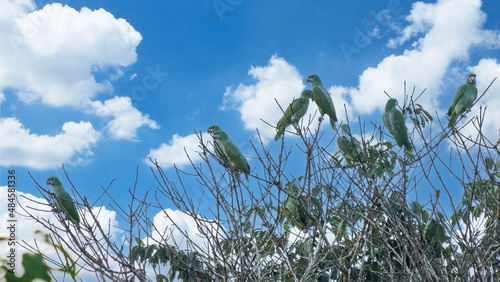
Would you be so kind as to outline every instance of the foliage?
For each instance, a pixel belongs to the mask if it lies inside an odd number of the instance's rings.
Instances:
[[[185,281],[383,281],[441,281],[500,280],[500,161],[499,142],[487,140],[482,132],[483,116],[459,117],[457,125],[464,121],[473,124],[467,131],[463,128],[444,129],[439,120],[414,101],[412,94],[401,109],[413,126],[409,136],[414,150],[411,154],[397,147],[381,125],[359,123],[363,153],[358,159],[345,161],[341,152],[335,152],[332,144],[338,133],[330,128],[311,130],[314,119],[300,122],[300,130],[285,133],[285,138],[271,145],[251,143],[255,155],[249,182],[241,181],[238,170],[221,160],[199,133],[201,164],[193,163],[189,174],[176,168],[177,179],[170,178],[153,159],[152,173],[158,184],[155,191],[155,203],[147,200],[148,192],[140,198],[135,187],[130,190],[131,202],[127,210],[114,203],[115,209],[127,223],[127,242],[120,246],[110,239],[110,235],[95,219],[95,212],[84,196],[78,199],[87,216],[82,218],[82,233],[69,232],[75,229],[60,219],[69,239],[64,238],[54,224],[35,219],[51,231],[59,245],[81,256],[61,264],[96,270],[99,278],[117,281],[149,281],[153,276],[158,282],[179,279]],[[207,212],[201,213],[186,186],[185,177],[194,179],[212,201]],[[188,234],[164,208],[165,202],[186,214],[196,223],[198,234]],[[161,231],[147,215],[150,210],[155,212],[162,211],[166,221],[170,222],[169,229]],[[288,134],[297,134],[299,143],[287,147]],[[52,208],[53,200],[51,193],[38,187]],[[455,205],[453,195],[463,190],[462,200]],[[60,267],[66,270],[74,274],[74,267]],[[182,236],[182,243],[175,239],[174,233]],[[119,266],[118,270],[109,266],[111,261]],[[154,274],[146,275],[146,268],[153,269]],[[301,169],[292,172],[290,163]],[[112,198],[103,187],[103,195]]]
[[[22,265],[24,269],[24,274],[20,277],[9,271],[13,268],[6,267],[8,262],[5,258],[2,260],[4,264],[0,268],[6,272],[4,278],[8,281],[32,281],[36,279],[44,281],[51,281],[54,272],[59,272],[71,276],[74,281],[76,278],[76,264],[69,254],[61,246],[56,244],[51,240],[51,236],[48,234],[43,234],[38,229],[34,234],[42,234],[44,238],[43,243],[47,244],[55,249],[58,254],[67,264],[62,265],[62,268],[56,269],[49,267],[44,259],[43,254],[35,252],[31,253],[24,253],[22,256]],[[2,237],[0,240],[5,240]]]

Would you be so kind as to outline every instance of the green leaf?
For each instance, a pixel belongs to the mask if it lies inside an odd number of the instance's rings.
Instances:
[[[135,239],[137,244],[140,246],[142,246],[144,244],[140,238],[136,237]]]
[[[447,257],[451,257],[452,253],[452,251],[450,247],[447,248],[443,251],[446,253]]]
[[[445,230],[443,226],[439,223],[437,223],[436,226],[436,234],[438,239],[441,244],[445,242],[447,238],[447,236],[445,234]]]
[[[341,223],[341,224],[338,225],[336,235],[338,238],[342,237],[345,233],[347,225],[347,223],[344,219]]]
[[[493,162],[491,158],[486,158],[486,165],[488,170],[492,170],[493,166]]]
[[[482,211],[482,209],[478,207],[471,207],[471,211],[473,216],[476,218],[477,218],[481,215]]]
[[[455,214],[454,213],[451,217],[452,226],[455,226],[457,222]]]
[[[150,245],[147,248],[145,256],[145,259],[150,259],[151,257],[151,255],[156,248],[156,245],[154,244]]]
[[[138,252],[139,246],[134,246],[131,251],[130,256],[133,261],[136,261],[138,258]]]
[[[51,278],[49,274],[49,270],[48,266],[44,263],[43,258],[41,254],[34,254],[24,253],[22,264],[25,270],[25,272],[22,278],[26,280],[23,281],[31,281],[38,278],[47,281],[51,281]]]
[[[428,222],[429,218],[429,213],[425,210],[423,210],[422,215],[422,219],[424,222]]]
[[[420,214],[422,210],[422,206],[417,202],[416,201],[412,201],[410,205],[410,210],[411,208],[412,213],[416,214]]]
[[[5,276],[2,278],[5,278],[5,281],[18,282],[25,282],[25,279],[17,277],[16,275],[8,271],[9,269],[4,266],[1,266],[0,269],[1,269],[5,272]]]
[[[426,226],[425,234],[426,238],[430,241],[432,241],[434,236],[436,235],[437,231],[437,223],[435,219],[431,219],[427,225]]]
[[[317,197],[321,191],[321,186],[317,186],[313,188],[311,192],[312,192],[312,196],[315,197]]]
[[[440,196],[440,191],[442,190],[438,189],[436,189],[434,190],[436,194],[435,193],[436,197],[436,202],[438,200]]]
[[[169,281],[167,277],[166,276],[162,274],[158,274],[156,277],[156,281],[158,282],[162,282],[166,281],[165,282]]]

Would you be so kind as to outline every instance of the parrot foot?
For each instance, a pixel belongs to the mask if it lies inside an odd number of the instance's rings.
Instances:
[[[321,116],[319,118],[318,116],[318,121],[321,122],[325,119]]]

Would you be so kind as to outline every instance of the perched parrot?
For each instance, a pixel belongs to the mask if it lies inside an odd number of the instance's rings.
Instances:
[[[449,109],[447,115],[450,116],[450,120],[448,126],[449,127],[455,126],[456,118],[468,110],[472,105],[476,99],[477,95],[477,89],[475,85],[476,81],[476,74],[470,73],[467,79],[466,84],[460,86],[456,92],[452,105]]]
[[[413,149],[408,137],[407,128],[405,122],[406,117],[396,107],[398,103],[396,99],[392,98],[386,102],[385,112],[383,116],[383,121],[385,125],[391,134],[395,138],[396,142],[400,147],[404,146],[409,153],[413,153]]]
[[[290,220],[291,224],[302,230],[308,229],[309,225],[309,221],[306,216],[304,208],[307,204],[304,198],[302,195],[303,189],[294,181],[287,183],[285,186],[289,195],[286,199],[284,203],[286,210],[286,214]]]
[[[208,130],[212,135],[215,144],[220,144],[221,150],[227,157],[229,161],[233,163],[236,168],[244,172],[248,182],[248,175],[250,172],[250,168],[245,157],[243,155],[239,149],[232,141],[225,132],[221,130],[219,126],[215,125],[211,125]]]
[[[298,125],[299,120],[304,116],[307,110],[309,103],[309,99],[311,96],[311,90],[304,90],[301,95],[298,99],[294,99],[290,105],[289,105],[281,119],[278,121],[277,126],[278,131],[274,140],[277,141],[281,136],[285,130],[289,125],[294,124]]]
[[[338,147],[342,151],[347,162],[350,166],[354,161],[359,161],[363,160],[363,151],[360,142],[354,137],[351,134],[349,126],[346,124],[341,124],[341,136],[337,140]]]
[[[228,161],[228,157],[224,150],[221,140],[219,138],[215,138],[214,133],[215,132],[219,132],[221,131],[220,127],[216,125],[213,125],[208,128],[207,132],[211,134],[214,140],[213,146],[214,144],[214,150],[216,154],[223,163],[227,163]]]
[[[47,179],[46,185],[52,185],[56,199],[55,203],[60,213],[62,212],[66,220],[70,220],[74,222],[80,231],[80,218],[78,212],[76,208],[75,203],[69,194],[64,188],[62,184],[58,178],[54,176],[52,176]]]
[[[320,120],[325,113],[329,115],[331,127],[336,131],[335,123],[337,120],[335,108],[332,100],[330,95],[323,86],[323,85],[318,75],[314,74],[310,74],[306,81],[308,83],[312,83],[312,87],[311,98],[317,105],[320,113]]]
[[[296,227],[304,231],[305,231],[315,224],[314,219],[307,215],[314,215],[321,209],[322,205],[318,198],[314,196],[310,195],[303,195],[304,188],[298,184],[297,180],[293,180],[285,185],[286,190],[288,195],[284,203],[285,210],[284,214],[291,224]]]

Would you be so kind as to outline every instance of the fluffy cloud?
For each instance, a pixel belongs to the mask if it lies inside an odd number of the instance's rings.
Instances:
[[[199,227],[195,220],[189,215],[178,210],[165,209],[156,214],[153,221],[155,228],[151,237],[144,239],[145,243],[156,243],[160,242],[175,245],[181,250],[187,250],[192,243],[187,241],[185,236],[187,235],[192,242],[199,248],[206,249],[210,242],[208,242],[206,237],[199,231]],[[214,223],[213,227],[214,237],[215,235],[216,225]],[[168,214],[169,218],[164,213]],[[208,230],[203,231],[208,233]],[[146,242],[151,239],[152,241]]]
[[[172,167],[175,165],[181,168],[190,163],[186,153],[188,154],[191,161],[195,163],[202,158],[198,155],[201,150],[199,147],[200,141],[197,135],[193,134],[183,137],[177,134],[174,134],[168,144],[162,143],[158,149],[151,149],[148,155],[143,161],[147,164],[151,164],[149,158],[157,161],[160,166],[164,169]],[[202,137],[205,142],[212,139],[207,133],[202,133]]]
[[[21,101],[28,103],[40,102],[52,106],[70,106],[112,121],[106,125],[111,137],[117,139],[135,140],[138,127],[147,126],[153,129],[159,128],[156,122],[133,107],[128,97],[117,97],[103,102],[96,100],[99,93],[113,93],[112,81],[123,75],[122,68],[133,64],[137,59],[136,48],[143,38],[125,19],[117,19],[110,13],[102,9],[92,10],[83,7],[79,12],[68,6],[57,3],[49,4],[38,10],[32,1],[14,1],[0,0],[1,5],[10,13],[0,13],[1,36],[7,40],[0,40],[0,92],[7,88],[12,89]],[[103,78],[97,80],[96,74]]]
[[[307,87],[304,84],[305,79],[298,71],[295,67],[282,58],[273,55],[270,60],[268,65],[263,67],[251,67],[248,73],[258,82],[251,85],[246,85],[240,84],[235,90],[233,86],[228,87],[224,95],[222,110],[230,108],[240,111],[245,129],[253,131],[257,128],[264,143],[268,142],[274,138],[276,134],[276,129],[265,124],[262,120],[274,125],[276,124],[283,114],[276,102],[276,100],[284,111],[294,98],[299,97],[301,92]],[[339,120],[345,119],[345,112],[344,105],[346,105],[348,116],[352,118],[352,109],[347,100],[351,90],[352,89],[341,86],[333,86],[328,88],[328,84],[323,81],[324,85],[329,91],[336,108],[337,116]],[[310,116],[318,117],[319,113],[316,104],[311,100],[307,112],[303,119],[304,123],[308,123]],[[310,128],[312,130],[316,129],[317,123],[314,121]],[[329,122],[323,122],[322,126],[330,127]]]
[[[12,18],[13,17],[20,17],[33,10],[36,8],[34,1],[30,0],[20,0],[14,1],[4,0],[0,0],[0,6],[1,4],[2,8],[0,11],[0,21],[1,21]]]
[[[500,90],[500,81],[498,80],[500,77],[500,63],[498,63],[496,59],[482,59],[477,65],[470,68],[471,72],[475,72],[477,76],[476,85],[478,89],[478,97],[483,94],[483,93],[491,82],[496,78],[497,79],[485,94],[471,110],[471,114],[468,114],[468,118],[475,116],[481,116],[480,109],[486,109],[484,116],[484,121],[482,127],[482,133],[493,143],[499,140],[500,116],[500,100],[499,96]],[[471,132],[476,132],[477,130],[472,123],[466,125]]]
[[[49,230],[45,229],[42,225],[34,223],[33,220],[26,217],[26,212],[21,209],[20,206],[25,208],[35,217],[41,218],[46,221],[53,223],[57,228],[63,228],[55,215],[49,210],[46,200],[27,193],[17,192],[16,194],[18,202],[16,209],[21,215],[16,216],[17,222],[16,227],[18,242],[24,241],[31,246],[35,246],[35,239],[41,252],[56,261],[59,261],[59,256],[52,245],[46,244],[43,234],[50,234]],[[109,231],[109,234],[115,238],[123,232],[118,226],[116,219],[116,212],[108,210],[106,207],[94,207],[93,210],[105,233]],[[0,197],[0,206],[0,237],[9,237],[7,226],[9,217],[9,213],[6,208],[7,206],[7,197]],[[88,281],[95,280],[95,273],[82,269],[78,274],[78,278]],[[9,252],[9,248],[0,248],[0,257],[5,258]],[[63,272],[53,272],[57,280],[64,281]],[[22,253],[27,252],[19,245],[17,246],[18,254],[19,259]],[[66,248],[72,258],[76,259],[79,255]],[[81,210],[81,214],[92,224],[94,221]],[[69,236],[63,234],[62,236],[66,242],[70,241]],[[0,190],[6,194],[7,186],[1,186]],[[49,265],[53,267],[55,266],[48,260]],[[35,234],[38,229],[41,233]],[[18,266],[21,266],[20,261],[18,261]],[[113,265],[113,261],[109,261]]]
[[[87,8],[83,8],[79,12],[68,6],[64,6],[58,3],[46,5],[42,10],[35,10],[24,14],[25,8],[10,17],[4,16],[1,22],[7,26],[3,29],[5,39],[0,43],[3,51],[0,57],[2,68],[0,72],[0,90],[9,87],[18,90],[17,93],[21,100],[28,102],[40,100],[46,104],[54,106],[78,106],[89,101],[99,93],[112,91],[112,86],[108,80],[96,81],[93,73],[100,71],[117,71],[119,67],[130,65],[137,60],[136,48],[142,39],[141,35],[129,24],[124,19],[115,19],[113,15],[102,9],[92,11]]]
[[[468,73],[453,68],[453,64],[467,60],[473,47],[500,48],[500,32],[482,29],[486,16],[481,10],[481,0],[439,0],[435,3],[414,2],[411,12],[405,19],[410,23],[400,31],[400,36],[389,41],[389,46],[394,47],[401,46],[413,40],[408,48],[400,55],[391,55],[385,58],[375,67],[369,67],[360,75],[358,87],[347,87],[339,85],[329,87],[327,81],[322,81],[332,95],[339,120],[345,119],[344,104],[347,109],[348,117],[352,118],[354,114],[371,114],[377,111],[383,112],[387,98],[384,91],[402,103],[404,91],[404,80],[407,85],[407,94],[411,94],[412,87],[416,86],[416,95],[426,88],[426,93],[419,98],[418,103],[431,113],[437,111],[442,112],[448,109],[449,103],[441,103],[443,94],[446,93],[446,101],[453,99],[454,91],[449,93],[450,84],[457,87],[463,83]],[[251,67],[248,74],[258,81],[250,85],[239,84],[236,88],[231,86],[226,89],[222,109],[232,108],[239,111],[246,130],[258,128],[265,142],[271,140],[275,133],[274,129],[264,124],[260,118],[274,125],[281,116],[274,99],[278,101],[283,108],[304,89],[303,78],[296,68],[281,58],[273,56],[266,67]],[[498,73],[493,62],[480,62],[481,67],[488,70],[489,74]],[[485,124],[491,133],[500,126],[499,118],[490,118],[491,123]],[[495,109],[491,106],[489,110],[492,117],[499,116]],[[310,109],[306,117],[317,108],[312,102],[313,111]],[[496,101],[488,101],[489,105],[495,105]],[[478,84],[480,77],[480,71],[476,71],[478,75]]]
[[[303,81],[305,80],[294,66],[290,64],[283,59],[275,55],[271,57],[268,65],[264,67],[251,67],[248,74],[258,81],[252,85],[246,85],[240,84],[235,89],[231,86],[227,88],[224,97],[222,110],[230,108],[238,110],[241,114],[245,129],[254,131],[257,127],[265,142],[275,137],[276,131],[262,122],[261,119],[271,124],[276,124],[282,115],[276,101],[285,109],[294,97],[299,97],[301,92],[305,87]]]
[[[27,213],[21,209],[21,206],[27,209],[32,216],[42,219],[53,224],[58,228],[63,228],[55,215],[50,211],[44,198],[40,198],[30,194],[17,191],[16,196],[18,201],[16,209],[20,214],[16,215],[17,223],[17,234],[18,242],[23,241],[31,246],[35,246],[36,241],[41,252],[55,261],[59,261],[59,257],[53,246],[45,243],[44,234],[51,233],[41,225],[35,223],[27,217]],[[188,244],[184,236],[185,233],[199,248],[205,248],[209,243],[206,238],[202,236],[195,221],[189,215],[177,210],[166,209],[157,213],[154,218],[153,222],[156,228],[151,237],[143,240],[150,245],[159,242],[173,244],[177,244],[181,250],[185,250],[189,249]],[[94,207],[92,211],[103,229],[104,233],[109,234],[111,239],[120,240],[121,236],[125,234],[118,224],[116,212],[105,207]],[[7,226],[9,217],[9,213],[7,209],[8,197],[0,197],[0,237],[7,238],[10,236]],[[91,281],[95,280],[95,273],[81,268],[77,277],[86,281]],[[79,209],[81,220],[87,221],[90,225],[94,224],[94,221],[87,211]],[[57,271],[53,273],[57,281],[64,281],[63,272]],[[9,253],[9,248],[0,248],[0,257],[5,258]],[[156,277],[151,266],[147,266],[146,268],[149,277],[153,279]],[[17,245],[18,259],[25,251],[22,247]],[[69,249],[65,248],[73,259],[77,259],[79,255],[74,253]],[[111,259],[107,262],[116,269],[119,269],[118,264]],[[70,242],[69,236],[62,234],[64,241]],[[0,190],[6,194],[7,186],[1,186]],[[22,275],[23,269],[19,267],[18,275]],[[49,261],[47,261],[50,267],[56,267]],[[165,213],[169,215],[171,219],[166,218]],[[162,236],[166,240],[162,242]],[[119,240],[118,245],[123,243]],[[17,266],[21,266],[20,261]],[[42,232],[35,234],[36,231]]]
[[[21,166],[36,169],[52,169],[58,167],[63,163],[74,165],[86,163],[93,154],[90,148],[100,140],[100,133],[95,130],[89,122],[78,122],[80,123],[68,122],[64,123],[62,127],[62,132],[54,136],[33,134],[27,129],[15,118],[2,118],[0,121],[0,141],[1,163],[2,166]]]
[[[155,121],[150,119],[148,115],[143,114],[131,105],[132,103],[130,97],[121,97],[115,96],[113,99],[107,100],[103,103],[99,101],[91,102],[89,111],[94,113],[98,116],[112,119],[106,126],[111,136],[116,139],[136,140],[137,129],[143,126],[147,126],[153,129],[161,128]]]
[[[352,106],[349,102],[350,98],[349,97],[350,91],[353,89],[351,88],[340,86],[331,86],[328,90],[332,98],[333,104],[334,102],[337,117],[338,121],[345,122],[346,118],[347,117],[351,123],[358,121],[354,117],[354,110]],[[326,126],[330,126],[329,123],[326,123]]]
[[[418,2],[414,3],[410,15],[406,17],[410,24],[402,30],[401,36],[390,41],[389,45],[398,47],[416,36],[423,35],[414,41],[411,48],[405,50],[402,55],[391,55],[382,60],[377,66],[366,69],[359,78],[359,87],[350,91],[354,108],[360,113],[369,114],[376,110],[383,111],[387,98],[384,91],[401,101],[403,100],[403,81],[406,81],[408,86],[417,86],[417,93],[427,88],[426,94],[420,98],[419,103],[431,112],[439,109],[438,97],[441,92],[443,78],[449,69],[450,65],[457,60],[467,59],[472,46],[481,45],[488,47],[496,47],[500,43],[498,32],[488,31],[480,29],[486,18],[481,9],[481,0],[440,0],[435,3],[428,3]]]

